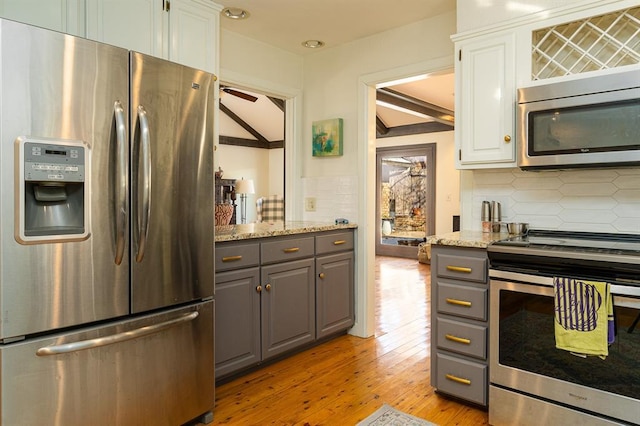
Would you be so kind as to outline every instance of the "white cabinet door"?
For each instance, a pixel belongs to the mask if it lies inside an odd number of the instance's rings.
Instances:
[[[78,36],[84,36],[84,0],[0,0],[0,17]]]
[[[209,0],[92,0],[87,2],[86,12],[87,18],[87,36],[94,40],[111,44],[169,60],[182,64],[212,72],[216,71],[218,45],[219,7]]]
[[[162,57],[163,47],[163,2],[159,0],[92,0],[87,2],[86,10],[87,22],[87,38],[147,54]]]
[[[169,13],[169,49],[168,58],[174,62],[215,73],[216,69],[216,55],[218,48],[219,8],[209,1],[183,0],[172,0]]]
[[[515,98],[515,57],[514,53],[515,37],[512,33],[479,41],[474,40],[461,42],[457,45],[458,59],[456,63],[456,128],[455,135],[457,151],[456,166],[461,169],[467,169],[493,167],[515,167],[515,140],[514,136]]]

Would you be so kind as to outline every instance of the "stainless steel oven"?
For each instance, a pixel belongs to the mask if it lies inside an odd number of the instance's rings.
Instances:
[[[488,250],[490,262],[490,373],[489,420],[492,425],[529,425],[578,424],[595,425],[640,423],[640,291],[640,236],[585,233],[563,233],[552,231],[531,231],[529,236],[515,238],[492,245]],[[584,357],[556,348],[554,329],[555,316],[553,280],[556,276],[609,282],[613,301],[615,340],[609,347],[609,354],[604,360],[598,357]]]

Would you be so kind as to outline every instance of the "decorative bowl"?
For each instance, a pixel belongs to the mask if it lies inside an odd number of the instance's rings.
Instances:
[[[234,205],[224,203],[220,203],[215,205],[215,226],[221,226],[228,225],[230,222],[234,212]]]

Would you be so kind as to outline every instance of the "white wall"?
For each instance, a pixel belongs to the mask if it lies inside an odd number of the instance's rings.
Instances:
[[[376,140],[376,147],[380,148],[392,146],[411,145],[430,143],[436,143],[436,171],[435,182],[436,186],[435,203],[436,209],[435,222],[435,233],[440,234],[452,232],[452,215],[460,215],[460,172],[453,167],[453,161],[455,150],[454,131],[412,135],[397,137],[381,138]]]
[[[350,43],[320,51],[304,58],[304,84],[302,138],[298,160],[300,164],[299,172],[304,184],[305,196],[318,194],[309,193],[309,188],[326,188],[339,183],[341,189],[340,200],[348,200],[351,210],[345,205],[342,210],[331,207],[335,215],[352,212],[353,216],[345,216],[358,224],[356,248],[356,323],[351,332],[360,336],[371,336],[374,331],[375,194],[375,97],[374,84],[431,71],[440,71],[453,68],[453,45],[449,37],[455,32],[455,11]],[[344,118],[344,148],[342,157],[317,158],[311,155],[311,122],[331,118]],[[437,70],[428,68],[433,61],[444,67]],[[325,209],[319,196],[317,209]],[[304,196],[301,192],[298,202],[302,205]],[[310,213],[302,212],[302,218],[308,218]]]
[[[279,149],[265,150],[255,158],[250,151],[238,151],[242,148],[229,150],[219,144],[216,154],[215,167],[222,166],[226,177],[253,176],[260,179],[259,190],[256,186],[257,195],[249,197],[248,221],[255,221],[255,196],[282,194],[283,190],[287,199],[294,199],[300,185],[300,178],[290,178],[300,175],[297,171],[299,167],[297,148],[300,143],[299,129],[302,115],[303,57],[246,37],[222,29],[221,34],[220,70],[219,81],[252,89],[258,92],[278,97],[286,100],[285,126],[285,150]],[[287,218],[295,218],[287,202]],[[286,176],[281,172],[286,169]]]

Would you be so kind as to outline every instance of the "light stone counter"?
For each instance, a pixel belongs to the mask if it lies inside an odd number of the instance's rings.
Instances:
[[[436,244],[441,245],[464,247],[481,248],[486,248],[493,242],[508,238],[510,234],[506,233],[484,233],[480,231],[460,231],[440,235],[436,235],[427,237],[426,243],[430,245]]]
[[[351,223],[344,225],[338,225],[331,223],[303,222],[285,221],[287,222],[267,223],[257,223],[220,226],[215,226],[215,242],[233,241],[260,238],[291,235],[327,231],[336,230],[353,229],[358,228],[356,224]]]

